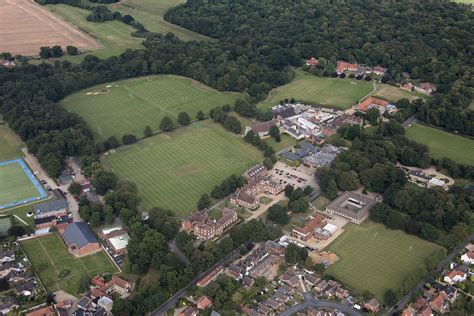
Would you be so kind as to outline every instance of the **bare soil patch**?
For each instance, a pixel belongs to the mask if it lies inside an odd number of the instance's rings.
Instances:
[[[39,54],[40,47],[60,45],[64,50],[67,45],[75,46],[82,50],[99,48],[100,46],[94,39],[53,15],[44,8],[30,0],[0,0],[0,52],[9,52],[13,54],[20,54],[28,56],[35,56]]]

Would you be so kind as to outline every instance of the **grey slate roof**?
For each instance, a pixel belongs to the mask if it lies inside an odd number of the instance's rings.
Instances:
[[[63,199],[55,199],[43,203],[37,204],[33,206],[35,214],[36,216],[41,215],[45,213],[57,211],[68,208],[67,201]]]
[[[81,222],[75,222],[67,226],[64,232],[63,236],[65,240],[68,245],[74,243],[79,248],[83,247],[90,243],[96,243],[98,242],[95,236],[94,236],[87,223]]]

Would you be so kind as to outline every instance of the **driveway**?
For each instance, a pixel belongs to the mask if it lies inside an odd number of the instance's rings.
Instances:
[[[64,192],[68,192],[68,185],[58,185],[55,180],[49,177],[40,164],[34,155],[30,154],[26,148],[22,148],[24,156],[23,158],[33,172],[39,172],[36,176],[39,180],[42,180],[46,181],[46,185],[50,186],[53,190],[58,188]],[[66,198],[69,206],[69,211],[72,213],[74,222],[81,222],[83,221],[79,215],[78,211],[79,209],[77,201],[76,202],[71,194],[66,194]]]
[[[356,310],[346,305],[341,304],[336,302],[318,300],[312,296],[310,292],[303,293],[305,301],[302,303],[295,305],[291,307],[278,315],[283,316],[289,316],[305,310],[309,308],[326,308],[339,310],[347,315],[356,316],[362,316],[362,314]]]

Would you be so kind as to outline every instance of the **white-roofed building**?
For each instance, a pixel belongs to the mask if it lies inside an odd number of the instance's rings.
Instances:
[[[106,241],[109,248],[111,248],[114,253],[119,254],[125,254],[127,251],[127,247],[130,237],[126,230],[124,230],[122,226],[116,226],[102,229],[99,235],[102,239]]]

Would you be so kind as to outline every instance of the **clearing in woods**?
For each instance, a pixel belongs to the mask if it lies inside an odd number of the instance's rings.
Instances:
[[[436,159],[440,159],[444,157],[449,158],[458,163],[463,164],[474,165],[474,140],[420,124],[415,124],[406,130],[406,137],[419,143],[427,145],[431,156]]]
[[[138,137],[142,137],[144,129],[148,125],[155,131],[159,131],[159,125],[163,116],[170,116],[175,122],[179,112],[187,112],[194,121],[197,111],[202,110],[206,115],[211,108],[227,104],[232,104],[241,95],[237,93],[220,92],[189,78],[169,75],[159,75],[125,80],[86,89],[65,98],[60,104],[69,111],[76,113],[85,119],[98,141],[102,141],[113,135],[120,139],[126,133],[131,133]]]
[[[102,274],[106,272],[111,273],[118,272],[116,268],[104,251],[91,255],[80,258],[76,258],[69,254],[63,241],[57,232],[52,234],[27,240],[20,243],[27,256],[48,292],[63,290],[75,296],[81,294],[81,280],[85,277],[89,278],[98,274]]]
[[[134,17],[137,21],[141,23],[150,31],[164,34],[171,32],[183,40],[214,40],[208,37],[165,21],[163,17],[166,11],[170,8],[182,4],[186,0],[124,0],[118,3],[110,4],[109,6],[112,11],[119,11],[124,15],[128,14]]]
[[[233,134],[227,131],[219,124],[206,120],[176,130],[170,133],[162,133],[142,140],[135,144],[118,148],[115,153],[107,155],[103,160],[106,166],[120,178],[129,180],[137,185],[142,210],[148,210],[153,207],[158,207],[173,210],[178,216],[183,217],[196,209],[196,203],[202,194],[211,192],[214,186],[220,184],[224,179],[233,174],[239,175],[253,165],[263,160],[263,155],[258,149],[244,142],[241,136]]]
[[[442,247],[407,234],[399,230],[389,230],[382,225],[368,221],[360,225],[349,224],[344,227],[345,232],[325,249],[336,253],[340,259],[328,268],[326,272],[347,285],[362,293],[367,290],[373,294],[382,302],[385,291],[390,288],[395,290],[399,288],[409,275],[425,264],[425,259],[433,253],[444,251]]]
[[[64,48],[68,45],[76,46],[80,49],[95,49],[101,46],[91,37],[49,13],[46,9],[30,0],[0,0],[0,52],[9,52],[13,55],[18,54],[29,56],[38,55],[41,47],[59,45]]]

